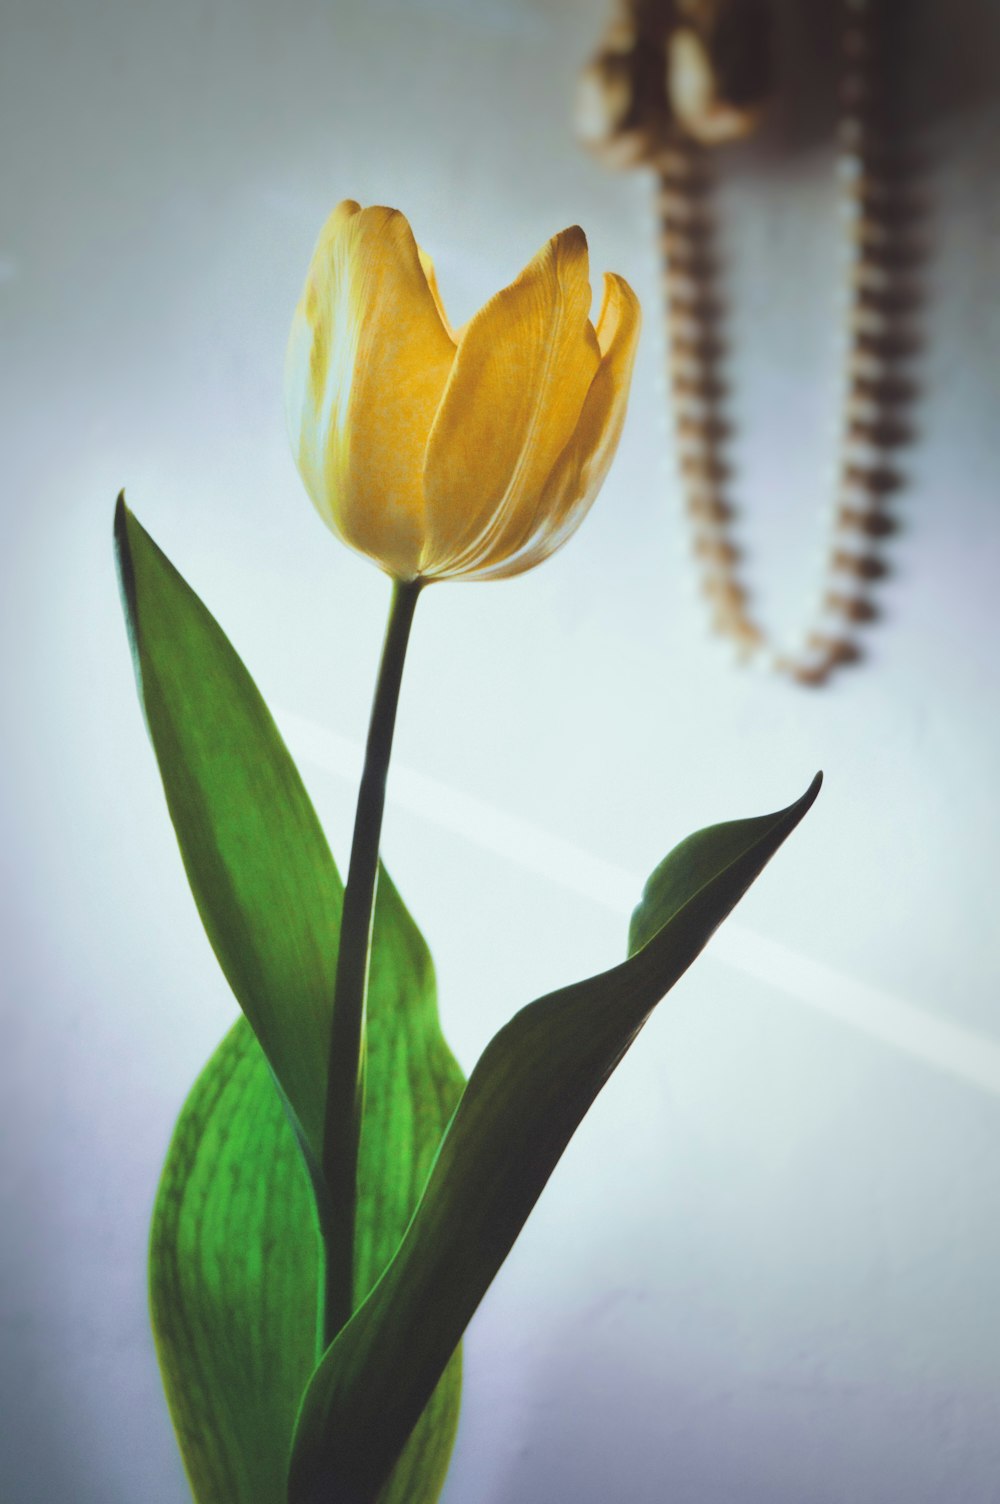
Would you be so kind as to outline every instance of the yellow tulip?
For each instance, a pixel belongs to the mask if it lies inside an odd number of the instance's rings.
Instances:
[[[454,331],[446,318],[430,259],[418,248],[406,218],[397,211],[345,201],[334,210],[321,233],[293,323],[286,368],[287,415],[293,448],[308,493],[324,520],[341,539],[399,580],[480,579],[513,575],[540,563],[575,531],[600,488],[620,438],[640,321],[638,300],[624,279],[608,273],[597,327],[591,324],[586,238],[577,226],[552,237],[512,284],[495,295],[461,330]]]

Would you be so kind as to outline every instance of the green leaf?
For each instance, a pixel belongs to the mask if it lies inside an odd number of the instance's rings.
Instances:
[[[307,1175],[268,1064],[245,1020],[239,1020],[218,1048],[190,1094],[177,1123],[157,1194],[150,1241],[150,1306],[162,1376],[191,1487],[198,1504],[280,1504],[285,1497],[287,1462],[297,1407],[315,1363],[320,1248]]]
[[[431,953],[384,868],[379,869],[367,1006],[367,1063],[365,1100],[359,1159],[359,1189],[355,1243],[355,1301],[359,1306],[394,1255],[424,1188],[443,1135],[460,1099],[465,1079],[440,1033]],[[461,1352],[457,1348],[441,1377],[380,1498],[380,1504],[434,1504],[444,1484],[457,1427],[461,1387]]]
[[[115,528],[123,595],[142,703],[191,887],[213,947],[254,1032],[239,1023],[210,1062],[184,1107],[168,1156],[154,1217],[150,1272],[154,1324],[167,1393],[198,1504],[270,1504],[283,1498],[292,1419],[315,1358],[319,1243],[295,1139],[315,1180],[322,1125],[329,1026],[343,890],[340,878],[303,785],[259,692],[216,621],[119,499]],[[399,1244],[464,1081],[440,1033],[432,962],[423,939],[383,868],[379,878],[368,1001],[367,1089],[361,1139],[355,1257],[357,1298],[368,1292]],[[440,1492],[457,1422],[461,1359],[456,1352],[384,1491],[385,1504],[432,1504]]]
[[[151,1312],[163,1379],[193,1493],[200,1504],[284,1504],[289,1454],[298,1404],[315,1365],[320,1247],[307,1175],[270,1069],[246,1021],[241,1018],[213,1056],[188,1098],[175,1130],[158,1192],[149,1247]],[[366,1290],[392,1255],[412,1212],[444,1127],[461,1091],[462,1078],[437,1030],[433,973],[427,948],[384,870],[380,879],[370,991],[371,1057],[362,1148],[358,1259],[358,1287]],[[382,1504],[435,1504],[445,1479],[459,1414],[461,1355],[456,1350],[381,1496]]]
[[[317,817],[262,697],[216,621],[120,499],[114,520],[120,577],[140,696],[187,875],[206,931],[225,974],[272,1067],[316,1160],[321,1150],[326,1065],[343,888]]]
[[[525,1008],[492,1040],[472,1074],[405,1239],[378,1285],[333,1342],[309,1386],[296,1432],[289,1487],[289,1504],[372,1504],[456,1344],[580,1121],[658,1001],[686,969],[815,799],[819,775],[802,799],[775,815],[708,828],[681,844],[652,875],[632,922],[633,952],[624,963],[596,977],[559,991]]]

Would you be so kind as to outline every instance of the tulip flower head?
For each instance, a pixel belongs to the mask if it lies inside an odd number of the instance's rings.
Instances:
[[[638,300],[624,279],[608,273],[596,328],[591,322],[586,236],[576,226],[552,237],[513,283],[495,295],[461,330],[453,330],[444,311],[431,261],[417,246],[406,218],[397,211],[345,201],[334,210],[321,233],[293,322],[286,367],[286,404],[292,445],[307,491],[324,520],[341,539],[400,581],[498,578],[520,573],[546,558],[577,529],[603,482],[622,430],[640,320]]]

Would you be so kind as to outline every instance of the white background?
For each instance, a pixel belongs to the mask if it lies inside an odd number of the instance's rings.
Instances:
[[[900,532],[868,663],[815,694],[739,671],[706,635],[690,574],[665,418],[651,181],[606,173],[577,149],[569,122],[574,75],[605,24],[601,0],[291,0],[4,1],[0,75],[4,390],[2,923],[5,963],[0,1494],[5,1504],[180,1504],[187,1496],[146,1328],[144,1258],[150,1206],[169,1131],[187,1088],[234,1013],[186,889],[134,691],[111,560],[111,507],[122,484],[134,509],[223,623],[282,722],[342,862],[353,794],[341,753],[362,737],[388,590],[383,578],[327,535],[302,493],[282,427],[283,341],[316,233],[337,198],[399,205],[435,258],[448,311],[460,323],[566,223],[588,229],[594,269],[624,272],[647,310],[630,416],[617,464],[584,530],[545,568],[508,584],[435,587],[421,601],[401,712],[385,854],[435,950],[446,1030],[466,1070],[501,1022],[530,997],[620,958],[629,905],[666,849],[701,824],[785,805],[824,767],[821,800],[704,957],[663,1005],[583,1126],[468,1332],[465,1401],[447,1504],[987,1504],[1000,1498],[1000,1187],[1000,1033],[996,989],[996,661],[1000,8],[983,0],[911,4],[902,70],[922,157],[929,220],[917,441],[906,453]],[[795,132],[794,114],[724,162],[737,470],[753,571],[774,621],[797,621],[825,535],[821,503],[835,448],[837,228],[829,135]],[[783,66],[799,94],[832,90],[821,12],[779,4]]]

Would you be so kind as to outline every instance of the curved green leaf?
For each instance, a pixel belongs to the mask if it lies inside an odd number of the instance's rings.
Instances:
[[[213,617],[120,500],[115,525],[122,590],[140,693],[184,863],[206,930],[254,1033],[238,1024],[204,1071],[182,1112],[165,1166],[154,1219],[150,1272],[154,1324],[167,1393],[198,1504],[269,1504],[283,1497],[292,1418],[314,1361],[319,1257],[316,1230],[294,1145],[297,1136],[315,1183],[342,896],[341,880],[299,775],[250,676]],[[398,1246],[464,1082],[440,1032],[432,963],[424,941],[383,868],[379,878],[368,1001],[367,1088],[361,1142],[355,1259],[357,1300],[369,1291]],[[461,1360],[455,1354],[385,1489],[384,1504],[432,1504],[440,1492],[457,1422]]]
[[[206,931],[225,974],[270,1063],[315,1157],[321,1151],[326,1065],[343,888],[325,838],[302,782],[258,690],[218,624],[120,499],[114,520],[120,577],[140,696],[188,879]]]
[[[428,947],[384,868],[379,869],[367,1006],[367,1054],[366,1087],[359,1159],[359,1188],[355,1242],[355,1301],[359,1306],[394,1255],[422,1192],[443,1135],[460,1098],[465,1079],[439,1031],[434,970]],[[444,1484],[458,1421],[461,1386],[461,1351],[457,1348],[441,1377],[380,1498],[380,1504],[434,1504]]]
[[[332,1344],[309,1386],[296,1433],[289,1487],[290,1504],[372,1504],[456,1344],[584,1114],[657,1003],[688,966],[809,807],[819,790],[819,776],[800,801],[775,815],[708,828],[687,840],[653,873],[633,920],[634,951],[628,960],[608,972],[550,995],[522,1010],[492,1041],[473,1071],[406,1237],[379,1283]]]
[[[287,1469],[296,1412],[315,1364],[320,1246],[307,1175],[267,1061],[245,1020],[238,1021],[195,1084],[176,1126],[158,1192],[149,1247],[151,1313],[163,1380],[191,1486],[198,1504],[281,1504],[286,1497]],[[376,913],[370,999],[371,1055],[363,1137],[359,1207],[358,1286],[367,1290],[397,1247],[463,1081],[437,1029],[433,971],[423,939],[383,870]],[[434,1504],[443,1485],[454,1440],[460,1398],[461,1356],[456,1350],[380,1497],[382,1504]]]
[[[240,1019],[218,1048],[192,1090],[176,1125],[157,1195],[150,1242],[150,1306],[162,1376],[191,1487],[198,1504],[280,1504],[285,1497],[287,1464],[296,1411],[315,1362],[320,1247],[307,1175],[268,1064],[246,1020]]]

